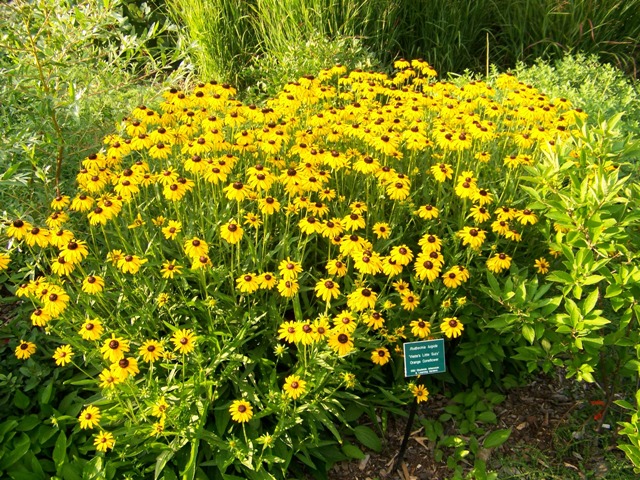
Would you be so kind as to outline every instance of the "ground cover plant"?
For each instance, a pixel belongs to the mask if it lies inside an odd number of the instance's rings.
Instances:
[[[458,385],[564,364],[572,376],[596,381],[603,345],[623,346],[612,368],[634,375],[627,365],[635,339],[620,343],[620,337],[634,335],[635,307],[625,289],[636,285],[618,278],[620,265],[632,265],[638,248],[629,231],[637,226],[627,177],[619,177],[635,153],[629,139],[617,139],[612,124],[595,133],[583,125],[586,113],[563,98],[553,98],[507,74],[491,85],[477,80],[461,85],[435,81],[435,72],[425,61],[397,61],[395,76],[334,67],[290,84],[263,106],[240,104],[231,85],[203,82],[190,91],[166,90],[161,103],[136,108],[104,141],[104,148],[81,160],[76,188],[56,194],[46,221],[19,214],[2,229],[8,247],[0,265],[19,281],[10,289],[25,302],[11,327],[17,335],[7,346],[27,371],[55,372],[50,389],[75,387],[48,432],[54,460],[37,471],[31,456],[6,456],[0,468],[32,475],[83,471],[112,478],[117,475],[200,478],[281,478],[304,465],[320,476],[332,462],[360,452],[334,425],[347,424],[365,410],[373,422],[376,407],[399,413],[412,400],[425,401],[438,384],[404,380],[400,350],[404,340],[446,337],[449,371],[441,380]],[[607,293],[625,300],[610,307],[625,312],[622,322],[602,321],[597,284],[626,285]],[[21,451],[30,444],[10,418],[4,425],[8,452]],[[362,425],[351,430],[360,443],[375,450],[381,447],[376,431]],[[555,267],[549,282],[542,277]],[[551,282],[564,285],[557,293]]]

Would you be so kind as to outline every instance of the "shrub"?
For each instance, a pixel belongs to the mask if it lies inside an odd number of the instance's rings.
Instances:
[[[282,478],[300,462],[319,475],[335,460],[359,454],[336,427],[367,411],[373,423],[377,406],[396,412],[413,397],[422,402],[429,396],[424,377],[409,382],[403,377],[402,344],[409,339],[447,338],[448,371],[440,379],[468,386],[475,377],[486,383],[510,373],[520,374],[532,361],[511,359],[545,334],[540,317],[552,313],[560,303],[540,281],[550,268],[560,269],[547,250],[552,225],[542,214],[542,197],[528,198],[523,176],[571,146],[587,113],[562,99],[554,99],[506,74],[493,85],[473,80],[461,86],[432,80],[436,73],[425,61],[402,61],[393,76],[337,66],[289,84],[262,108],[236,101],[234,87],[214,82],[197,84],[190,93],[171,88],[157,106],[138,106],[104,141],[105,148],[85,157],[76,178],[79,189],[53,197],[46,226],[25,216],[12,219],[3,232],[12,246],[0,259],[2,269],[23,252],[29,277],[11,289],[31,307],[30,319],[18,318],[14,327],[22,334],[10,343],[19,359],[50,362],[78,372],[71,383],[82,388],[80,418],[59,418],[59,427],[72,434],[79,451],[117,452],[120,463],[107,454],[104,469],[124,474],[173,478],[176,467],[186,478],[237,475],[253,478]],[[382,448],[375,431],[361,424],[354,433],[369,448]],[[508,315],[509,329],[493,324],[495,315]],[[525,318],[521,306],[537,311]]]

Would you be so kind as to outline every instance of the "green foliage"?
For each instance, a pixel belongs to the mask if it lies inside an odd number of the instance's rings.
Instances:
[[[290,58],[291,52],[300,52],[300,47],[311,43],[360,40],[363,48],[374,53],[387,65],[399,57],[423,57],[439,71],[460,73],[468,69],[477,72],[485,72],[491,62],[503,68],[514,66],[518,62],[532,63],[541,57],[547,60],[578,52],[591,54],[635,76],[638,59],[640,31],[640,2],[636,0],[622,0],[560,2],[548,0],[482,0],[471,2],[464,0],[285,0],[255,0],[239,2],[225,0],[188,2],[184,0],[171,0],[169,4],[174,18],[185,26],[184,36],[192,46],[191,53],[200,72],[204,77],[237,83],[243,91],[256,78],[244,76],[245,69],[252,68],[255,57],[270,65],[293,61],[298,72],[309,59],[298,56]],[[330,58],[319,56],[321,66],[326,67]]]
[[[624,132],[633,132],[637,137],[640,133],[640,95],[637,82],[632,82],[619,70],[606,63],[601,63],[595,55],[588,56],[580,54],[576,55],[567,55],[554,62],[538,59],[531,67],[519,62],[513,73],[522,81],[539,86],[540,89],[555,97],[566,97],[576,106],[582,108],[590,113],[589,123],[595,125],[621,112],[625,112],[618,126]]]
[[[0,109],[0,127],[3,133],[0,143],[0,201],[3,210],[23,214],[37,215],[33,208],[43,198],[51,198],[58,183],[66,181],[80,159],[100,145],[102,132],[119,120],[122,105],[133,105],[154,96],[153,84],[163,79],[165,66],[179,59],[179,54],[167,49],[159,39],[173,28],[170,24],[150,23],[138,35],[122,12],[121,2],[91,2],[71,3],[49,0],[39,0],[35,2],[18,1],[7,4],[0,12],[0,94],[3,99]],[[137,84],[143,77],[149,83],[145,86]]]
[[[447,465],[453,472],[453,479],[461,479],[494,480],[498,478],[496,472],[488,472],[485,460],[491,450],[499,447],[507,441],[511,433],[510,429],[493,429],[491,425],[496,425],[497,419],[494,409],[504,401],[504,396],[493,392],[484,390],[476,383],[468,391],[459,393],[452,398],[440,416],[436,419],[426,418],[421,420],[424,431],[424,438],[434,445],[434,459],[438,462],[446,461]],[[463,476],[463,468],[465,464],[474,466]]]

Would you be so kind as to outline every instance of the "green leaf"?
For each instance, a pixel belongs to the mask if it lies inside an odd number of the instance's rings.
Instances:
[[[501,445],[507,441],[511,434],[511,429],[501,429],[490,433],[483,442],[483,448],[495,448]]]
[[[5,454],[2,459],[0,463],[0,470],[6,470],[20,460],[29,450],[31,446],[31,441],[29,437],[26,433],[21,433],[20,437],[14,442],[12,451]]]
[[[168,462],[174,455],[174,451],[170,450],[164,450],[157,456],[154,476],[154,480],[158,480],[159,477]]]
[[[53,455],[53,459],[56,467],[56,471],[60,474],[60,472],[66,460],[66,454],[67,440],[65,432],[61,431],[56,441],[54,448]]]
[[[547,276],[547,280],[560,283],[571,284],[575,283],[574,279],[569,273],[562,271],[554,271]]]
[[[342,448],[343,453],[349,458],[359,460],[363,460],[361,459],[365,458],[365,454],[356,446],[352,444],[345,444]]]
[[[610,298],[615,297],[621,294],[622,292],[622,288],[620,285],[616,284],[610,284],[612,285],[607,286],[606,291],[605,298]]]
[[[594,308],[598,300],[599,296],[599,289],[597,288],[591,292],[584,301],[582,307],[582,311],[584,315],[586,315],[591,312]]]
[[[53,386],[53,381],[49,381],[41,392],[40,397],[40,403],[44,405],[48,403],[51,398],[52,394]]]
[[[29,407],[30,403],[30,398],[21,391],[17,390],[15,393],[14,400],[14,405],[19,408],[23,410],[27,409]]]
[[[83,480],[89,480],[100,479],[103,468],[103,458],[96,455],[93,459],[86,463],[83,469],[83,475],[82,473]],[[104,478],[104,476],[101,477]]]
[[[535,339],[535,333],[534,328],[529,325],[523,325],[522,328],[522,334],[525,339],[532,345]]]
[[[484,412],[480,412],[477,416],[477,420],[481,422],[495,424],[497,421],[497,417],[495,413],[491,411],[482,411]]]
[[[359,442],[368,448],[376,452],[380,452],[382,448],[382,443],[380,439],[372,429],[366,426],[361,425],[354,428],[354,433]]]

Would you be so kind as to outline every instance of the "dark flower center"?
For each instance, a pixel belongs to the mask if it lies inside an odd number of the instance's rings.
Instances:
[[[343,344],[343,345],[348,343],[349,339],[348,335],[347,335],[343,333],[343,334],[338,335],[337,339],[339,343]]]
[[[126,359],[121,359],[118,363],[119,366],[124,369],[128,368],[129,364],[129,360],[125,358]]]
[[[109,343],[109,348],[115,350],[119,348],[120,344],[117,340],[111,340]]]

